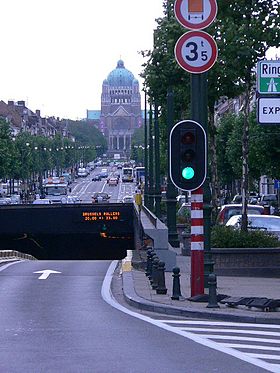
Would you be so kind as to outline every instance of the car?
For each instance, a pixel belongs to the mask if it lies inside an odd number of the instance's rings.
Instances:
[[[242,204],[226,204],[221,207],[218,214],[216,222],[219,225],[225,225],[230,218],[235,215],[240,215],[242,212]],[[259,205],[254,205],[248,204],[247,207],[247,213],[250,214],[260,214],[258,215],[264,214],[264,207]]]
[[[12,201],[10,197],[3,197],[1,198],[0,199],[0,205],[7,205],[12,204]]]
[[[108,193],[104,192],[98,192],[94,193],[92,197],[92,201],[93,203],[102,202],[108,202],[111,196]]]
[[[72,196],[67,196],[66,203],[69,204],[74,204],[81,203],[81,199],[77,196],[71,195]]]
[[[267,205],[271,206],[272,205],[277,205],[277,195],[275,194],[265,194],[261,196],[259,200],[259,204],[263,206]]]
[[[123,203],[134,203],[134,197],[131,195],[125,195],[122,200]]]
[[[95,174],[97,175],[93,175],[92,180],[93,181],[101,181],[101,179],[102,179],[100,174]]]
[[[116,177],[110,177],[108,180],[108,185],[111,186],[117,186],[118,184],[118,178]]]
[[[45,204],[49,205],[47,204],[52,204],[52,201],[49,199],[42,199],[38,198],[40,199],[36,199],[31,203],[37,205],[43,205],[41,204],[47,205]]]
[[[265,231],[277,235],[278,239],[280,239],[280,217],[278,216],[266,215],[252,214],[248,214],[248,228],[251,229],[256,229]],[[230,226],[236,228],[236,229],[240,229],[241,225],[241,219],[242,215],[234,215],[227,221],[226,226]]]
[[[191,204],[190,202],[184,203],[183,202],[177,213],[177,219],[178,223],[183,224],[189,223],[190,225],[191,213]]]
[[[178,206],[182,206],[183,203],[186,203],[186,195],[181,194],[183,195],[179,195],[176,197],[177,203],[180,205]]]
[[[238,194],[236,194],[233,198],[231,202],[232,204],[241,203],[242,203],[242,196]]]

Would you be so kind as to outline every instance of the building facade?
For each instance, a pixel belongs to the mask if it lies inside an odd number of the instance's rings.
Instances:
[[[119,60],[115,69],[109,73],[108,77],[102,82],[101,107],[100,117],[97,126],[106,138],[108,147],[108,155],[112,156],[117,153],[124,157],[128,156],[130,154],[131,144],[131,139],[135,129],[141,127],[142,125],[141,98],[139,90],[139,82],[130,71],[126,69],[122,60]],[[96,115],[96,111],[88,111],[87,116],[90,120],[89,114]]]

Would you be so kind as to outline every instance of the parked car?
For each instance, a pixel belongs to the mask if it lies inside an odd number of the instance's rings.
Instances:
[[[262,194],[259,200],[259,204],[263,206],[268,205],[277,205],[277,195],[275,194]]]
[[[278,236],[278,239],[280,239],[280,217],[278,216],[265,215],[253,214],[248,214],[248,228],[251,229],[256,229],[266,231],[270,233],[272,233]],[[226,226],[231,226],[237,229],[240,229],[241,225],[241,215],[235,215],[230,218],[226,224]]]
[[[228,204],[222,206],[218,214],[217,220],[217,224],[221,225],[225,225],[230,218],[235,215],[240,215],[242,212],[242,204]],[[248,208],[247,213],[250,214],[264,214],[264,207],[259,205],[254,205],[248,204]]]
[[[101,179],[102,179],[100,174],[95,174],[97,175],[93,175],[92,180],[93,181],[101,181]]]
[[[177,219],[178,223],[183,224],[190,223],[191,215],[191,203],[189,202],[187,203],[183,203],[179,209],[177,213]]]
[[[231,202],[231,203],[236,204],[237,203],[241,203],[242,201],[242,196],[238,194],[236,194],[233,198]]]
[[[100,202],[98,201],[103,202],[108,202],[111,196],[108,193],[104,192],[97,192],[93,194],[92,198],[92,202],[95,203]]]

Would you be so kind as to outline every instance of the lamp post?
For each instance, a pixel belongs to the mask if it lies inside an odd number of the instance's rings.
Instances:
[[[177,202],[176,198],[177,194],[177,189],[173,184],[170,177],[170,165],[168,161],[168,174],[167,178],[166,199],[167,217],[168,237],[169,243],[174,247],[179,247],[179,242],[176,223],[176,206]],[[171,78],[169,78],[168,86],[167,91],[167,128],[168,148],[169,151],[170,147],[170,137],[169,135],[173,127],[174,123],[174,95],[171,82]],[[170,20],[171,12],[171,4],[170,0],[168,0],[167,5],[167,13],[168,21]],[[168,51],[171,53],[171,47],[169,41],[168,43],[168,37],[166,42]]]
[[[161,216],[161,209],[160,205],[161,201],[160,177],[160,149],[159,132],[158,111],[158,106],[156,100],[154,105],[155,109],[154,122],[155,144],[155,213],[158,218],[162,217]]]
[[[145,107],[144,126],[144,158],[145,176],[144,195],[144,203],[147,208],[149,208],[148,191],[148,180],[149,182],[148,175],[148,131],[147,112],[147,94],[145,89],[145,104],[144,109]]]
[[[149,118],[149,187],[148,191],[149,209],[153,211],[154,207],[154,153],[153,134],[153,129],[152,122],[153,124],[152,111],[152,103],[150,103]]]

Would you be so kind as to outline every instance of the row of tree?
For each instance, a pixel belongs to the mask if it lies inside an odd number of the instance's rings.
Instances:
[[[106,150],[106,144],[99,131],[92,127],[91,128],[85,123],[70,122],[69,125],[71,133],[77,133],[77,138],[75,142],[56,134],[55,138],[49,138],[41,136],[34,136],[27,132],[21,132],[16,137],[12,137],[10,126],[5,120],[0,118],[0,179],[33,180],[37,178],[41,175],[54,174],[60,175],[62,170],[70,169],[74,172],[77,167],[81,164],[86,164],[94,159]]]

